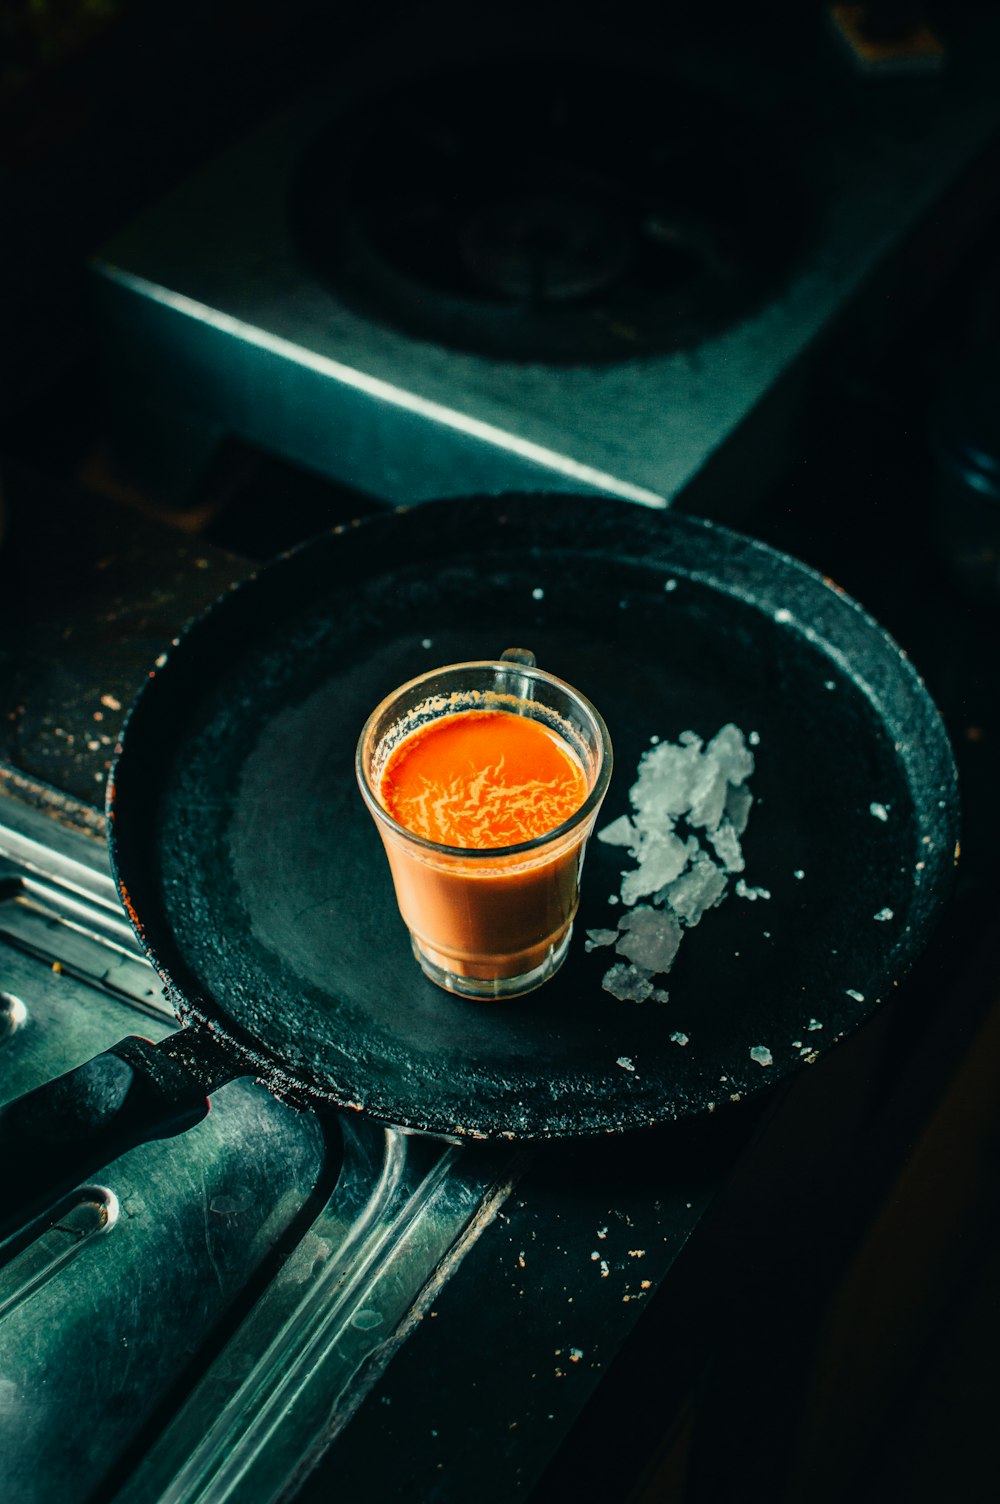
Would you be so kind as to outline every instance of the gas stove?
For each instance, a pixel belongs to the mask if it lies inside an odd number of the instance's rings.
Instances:
[[[236,1081],[216,1092],[208,1120],[172,1141],[147,1144],[122,1156],[5,1247],[0,1275],[0,1430],[9,1495],[25,1502],[114,1495],[122,1500],[271,1499],[302,1477],[352,1415],[440,1284],[510,1191],[509,1167],[495,1157],[463,1161],[453,1149],[345,1118],[325,1122],[294,1112],[252,1082]],[[129,1033],[159,1041],[176,1025],[171,1011],[123,916],[102,844],[7,798],[0,801],[0,1099],[5,1103],[91,1057]]]
[[[585,490],[726,516],[838,580],[910,650],[941,709],[960,764],[966,823],[954,902],[928,957],[870,1025],[757,1108],[736,1107],[668,1135],[512,1157],[405,1137],[352,1117],[299,1115],[248,1080],[223,1086],[207,1119],[185,1135],[130,1151],[0,1251],[0,1431],[11,1493],[28,1504],[103,1497],[131,1504],[434,1498],[451,1501],[627,1495],[648,1460],[695,1426],[692,1497],[779,1491],[803,1384],[802,1343],[823,1329],[826,1297],[870,1227],[994,995],[997,687],[994,614],[950,581],[929,527],[934,474],[919,420],[978,293],[930,326],[916,316],[988,220],[1000,108],[992,77],[996,24],[979,16],[934,76],[859,79],[805,20],[768,33],[756,15],[723,36],[679,35],[667,53],[582,31],[550,91],[552,49],[537,31],[490,30],[434,5],[338,60],[329,80],[233,145],[110,240],[93,264],[96,322],[107,351],[121,466],[153,500],[185,507],[227,436],[272,453],[264,559],[304,467],[319,477],[332,511],[501,489]],[[0,1096],[5,1103],[132,1033],[162,1039],[176,1023],[120,909],[108,869],[99,802],[122,712],[158,654],[205,603],[254,566],[232,514],[227,553],[179,527],[7,464],[0,604]],[[878,1397],[837,1436],[837,1465],[847,1474],[889,1404]],[[591,95],[605,104],[582,156],[562,125]],[[528,90],[516,130],[499,115],[512,53]],[[707,126],[712,172],[687,157],[691,120]],[[911,333],[886,370],[876,357],[902,326]],[[748,238],[748,205],[759,193],[768,210]],[[476,131],[455,134],[453,99]]]
[[[926,290],[908,258],[919,242],[923,266],[946,271],[971,209],[966,191],[1000,132],[1000,106],[987,62],[995,34],[984,21],[956,39],[945,69],[928,77],[856,78],[814,13],[766,24],[758,14],[714,31],[680,26],[668,42],[625,24],[612,33],[593,26],[470,20],[449,7],[424,7],[338,59],[325,83],[237,142],[115,236],[93,260],[95,304],[129,469],[168,501],[187,502],[222,440],[234,436],[315,470],[384,503],[515,489],[594,490],[658,507],[676,501],[713,516],[744,514],[781,468],[814,365],[834,337],[877,343],[876,327],[912,319]]]

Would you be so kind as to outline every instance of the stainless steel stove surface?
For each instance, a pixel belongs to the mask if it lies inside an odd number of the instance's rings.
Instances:
[[[580,23],[574,36],[459,19],[453,8],[424,7],[336,61],[329,83],[231,147],[115,237],[94,260],[97,315],[130,446],[165,493],[182,493],[221,437],[234,434],[391,503],[503,489],[593,489],[656,506],[675,500],[699,474],[698,510],[742,512],[769,477],[801,398],[806,362],[851,313],[871,340],[891,284],[895,313],[918,308],[921,288],[909,284],[904,251],[917,234],[937,233],[943,263],[968,211],[959,189],[1000,131],[1000,103],[989,71],[998,36],[987,19],[956,43],[946,69],[930,78],[856,79],[815,17],[768,22],[756,12],[741,27],[647,40],[623,27],[613,38]],[[729,485],[705,490],[704,466],[725,448],[735,455]]]
[[[460,1160],[456,1150],[364,1124],[297,1114],[251,1081],[234,1081],[214,1095],[208,1119],[176,1139],[147,1144],[122,1156],[5,1248],[0,1274],[0,1437],[5,1497],[25,1503],[110,1496],[128,1500],[270,1500],[302,1475],[352,1413],[473,1233],[504,1199],[498,1159]],[[5,798],[0,803],[0,1097],[4,1103],[86,1060],[131,1032],[160,1040],[175,1025],[155,975],[139,954],[120,907],[101,844]]]

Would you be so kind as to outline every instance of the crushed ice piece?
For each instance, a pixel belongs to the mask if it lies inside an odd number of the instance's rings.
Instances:
[[[657,898],[666,902],[682,922],[689,928],[697,925],[704,913],[721,902],[727,887],[727,875],[702,851],[697,851],[689,869],[657,894]]]
[[[857,990],[848,988],[849,989],[845,989],[846,995],[859,1002],[864,1001],[864,995]]]
[[[801,1050],[803,1047],[802,1041],[796,1040],[792,1042],[792,1048]]]
[[[422,648],[429,649],[432,645],[432,639],[428,638],[423,638],[421,644]]]
[[[888,808],[884,804],[874,801],[869,804],[869,811],[872,816],[884,822],[888,820]]]
[[[656,909],[646,906],[639,906],[621,917],[619,925],[621,934],[616,947],[617,952],[645,972],[660,974],[668,972],[676,956],[681,940],[681,928],[677,917],[668,909]],[[652,988],[643,995],[649,997]]]
[[[670,1041],[684,1048],[689,1042],[689,1036],[682,1032],[671,1032]]]
[[[748,886],[743,878],[739,878],[736,883],[735,889],[737,896],[754,902],[759,898],[770,899],[771,895],[769,890],[760,886],[754,887]]]
[[[724,814],[729,783],[721,766],[705,755],[693,781],[690,808],[687,815],[688,824],[693,828],[704,828],[707,833],[715,833]]]
[[[664,816],[687,813],[691,803],[691,785],[697,774],[701,750],[701,740],[692,733],[681,733],[681,745],[662,742],[644,752],[640,758],[637,780],[630,791],[631,802],[638,816],[644,816],[657,827],[664,823]]]
[[[621,1056],[616,1058],[616,1064],[620,1067],[630,1072],[635,1072],[635,1065],[629,1057]]]
[[[774,612],[774,621],[784,624],[793,621],[792,612],[786,608],[780,608]]]
[[[636,831],[627,815],[622,815],[601,830],[597,832],[597,839],[606,845],[632,847],[637,839]]]
[[[669,1002],[669,992],[660,988],[655,988],[650,996],[650,1000],[660,1004],[664,1004]]]
[[[737,835],[742,835],[745,831],[748,823],[750,811],[753,804],[753,796],[748,788],[744,785],[730,785],[727,792],[725,806],[725,814]]]
[[[669,593],[674,591],[677,587],[677,580],[673,578],[668,578],[664,584],[664,590]]]
[[[804,879],[805,874],[803,869],[796,869],[793,873],[793,877],[798,880]]]
[[[824,688],[828,691],[832,691],[836,689],[836,684],[834,680],[828,679],[824,681]]]
[[[598,928],[586,930],[585,949],[588,953],[598,947],[611,945],[615,943],[618,937],[617,929]]]
[[[736,785],[741,784],[753,773],[755,765],[754,755],[748,750],[742,731],[732,723],[727,723],[712,739],[708,745],[707,752],[719,762],[729,783]]]
[[[622,900],[629,906],[640,898],[653,894],[679,876],[686,866],[697,845],[693,838],[682,842],[672,830],[650,833],[642,832],[636,849],[638,866],[624,874],[621,889]]]
[[[602,983],[602,988],[620,1001],[644,1002],[653,992],[652,984],[648,977],[634,967],[623,962],[613,964],[605,974]]]
[[[731,873],[742,872],[746,867],[738,836],[734,827],[726,820],[715,830],[709,832],[707,837],[717,856],[727,872]]]
[[[747,740],[750,746],[758,746],[761,740],[760,735],[755,729],[749,733]]]
[[[543,600],[546,591],[541,587],[535,587],[532,591],[532,598],[537,601]]]
[[[894,917],[892,908],[884,907],[873,916],[876,921],[885,922],[889,921]]]
[[[751,1048],[749,1052],[752,1059],[759,1065],[763,1067],[767,1067],[773,1065],[773,1057],[771,1051],[765,1046],[758,1045]]]
[[[631,814],[620,816],[597,833],[603,844],[626,849],[636,866],[621,873],[620,898],[630,912],[619,920],[616,950],[628,963],[610,967],[602,985],[614,996],[635,1001],[667,1001],[669,994],[652,988],[650,978],[670,971],[685,927],[695,926],[707,910],[724,900],[731,875],[745,870],[740,840],[755,799],[744,786],[756,763],[742,730],[727,722],[707,744],[693,729],[681,732],[675,744],[651,735],[649,747],[640,755],[635,782],[629,791]],[[587,950],[611,943],[606,930],[588,931]],[[767,888],[750,889],[741,877],[737,892],[751,899],[771,897]],[[620,895],[610,895],[608,902],[616,905]]]
[[[824,1026],[822,1022],[814,1018],[811,1018],[807,1026],[808,1031],[813,1031],[821,1030]],[[852,994],[856,996],[858,994]]]

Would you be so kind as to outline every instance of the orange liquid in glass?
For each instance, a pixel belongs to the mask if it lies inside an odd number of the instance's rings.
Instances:
[[[389,756],[379,790],[385,807],[401,825],[437,844],[473,848],[494,848],[524,843],[555,829],[579,809],[588,794],[586,775],[564,741],[538,721],[504,711],[469,711],[441,717],[410,736]]]
[[[441,717],[406,738],[389,756],[378,790],[384,807],[402,827],[436,844],[484,853],[535,839],[556,829],[579,809],[589,793],[587,776],[565,741],[538,721],[503,711],[469,711]],[[401,910],[422,951],[443,969],[476,978],[518,976],[534,969],[566,935],[576,908],[585,828],[554,841],[551,846],[521,856],[467,859],[424,851],[384,837]]]

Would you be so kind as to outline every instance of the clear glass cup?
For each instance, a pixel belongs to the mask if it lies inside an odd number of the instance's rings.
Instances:
[[[401,913],[418,963],[429,978],[449,992],[473,998],[510,998],[535,989],[555,973],[566,957],[579,898],[579,883],[586,841],[592,831],[612,773],[612,749],[607,729],[599,713],[577,690],[536,666],[533,653],[509,648],[500,659],[456,664],[434,670],[399,687],[375,708],[362,730],[356,753],[357,781],[384,844]],[[405,737],[437,718],[472,710],[505,711],[534,718],[565,741],[587,776],[588,794],[576,812],[552,831],[521,844],[483,849],[440,845],[408,830],[391,816],[380,799],[380,782],[389,756]]]

